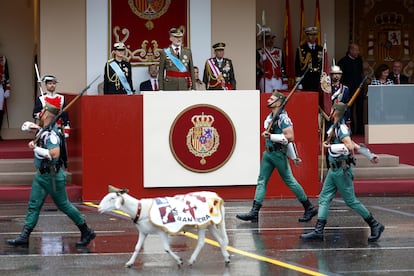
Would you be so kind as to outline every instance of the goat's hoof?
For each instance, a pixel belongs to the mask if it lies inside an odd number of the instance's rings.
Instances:
[[[132,267],[132,263],[126,263],[125,266],[127,268],[131,268]]]

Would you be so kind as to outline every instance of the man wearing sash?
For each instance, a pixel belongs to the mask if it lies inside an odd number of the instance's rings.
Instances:
[[[281,49],[274,46],[274,38],[277,36],[266,31],[265,37],[264,48],[258,49],[256,54],[257,66],[261,73],[261,77],[259,82],[260,92],[270,93],[275,90],[286,90],[288,87],[287,83],[287,79],[285,75],[285,56]]]
[[[229,58],[224,58],[225,43],[220,42],[213,45],[212,48],[214,49],[215,57],[211,58],[206,61],[205,66],[204,72],[203,81],[206,85],[208,90],[236,90],[236,81],[233,67],[232,62]]]
[[[189,48],[183,47],[182,42],[184,34],[183,30],[179,28],[172,28],[169,32],[171,45],[160,52],[159,72],[158,76],[159,90],[173,91],[184,90],[194,90],[194,83],[195,83],[192,53]]]
[[[104,77],[104,85],[103,94],[126,94],[130,95],[134,92],[133,88],[132,79],[132,75],[131,66],[129,62],[125,60],[125,44],[121,42],[114,43],[113,50],[116,56],[112,59],[108,60],[105,66]]]

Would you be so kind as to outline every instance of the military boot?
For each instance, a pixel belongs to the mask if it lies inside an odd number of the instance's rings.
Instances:
[[[312,204],[309,200],[309,199],[304,200],[306,201],[301,201],[302,204],[305,210],[304,215],[297,220],[300,222],[307,222],[311,220],[316,214],[317,216],[318,211]]]
[[[300,235],[301,239],[306,240],[316,240],[323,241],[324,236],[323,231],[324,233],[324,228],[326,224],[327,221],[318,219],[315,227],[314,231],[304,234]]]
[[[7,244],[17,246],[22,245],[28,245],[29,241],[29,237],[33,229],[30,228],[26,226],[24,226],[20,235],[15,239],[11,240],[7,240]]]
[[[96,233],[90,228],[88,227],[86,223],[83,224],[78,226],[79,229],[81,233],[81,235],[80,242],[79,240],[76,244],[76,246],[87,246],[90,242],[92,240],[96,237]]]
[[[246,221],[250,221],[255,223],[258,222],[259,211],[262,205],[256,201],[254,199],[252,209],[247,213],[242,214],[238,214],[235,216],[239,219]]]
[[[368,242],[373,242],[377,241],[380,237],[385,228],[384,225],[383,225],[374,219],[372,215],[371,214],[368,218],[364,219],[370,227],[371,229],[371,234],[368,238]]]

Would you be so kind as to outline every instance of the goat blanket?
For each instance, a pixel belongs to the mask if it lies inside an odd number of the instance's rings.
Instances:
[[[182,195],[177,195],[173,197],[164,197],[154,198],[152,206],[150,210],[150,218],[152,223],[157,226],[162,228],[172,234],[175,234],[179,232],[186,226],[199,226],[209,224],[218,224],[223,220],[223,215],[221,211],[221,207],[224,202],[215,192],[195,192]]]

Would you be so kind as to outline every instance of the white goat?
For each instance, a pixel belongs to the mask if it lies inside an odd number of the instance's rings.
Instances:
[[[230,261],[230,256],[227,250],[228,240],[225,227],[225,219],[224,202],[216,193],[210,192],[199,192],[182,195],[178,195],[173,198],[137,199],[127,194],[128,190],[124,189],[120,189],[109,186],[109,192],[101,201],[99,205],[99,213],[115,210],[119,210],[129,215],[132,219],[139,231],[139,238],[132,256],[124,266],[131,267],[135,261],[140,250],[148,234],[158,234],[161,238],[165,251],[175,259],[180,267],[183,263],[182,259],[171,251],[168,240],[168,235],[191,229],[196,229],[198,233],[198,240],[197,245],[189,261],[189,265],[193,265],[199,253],[205,242],[205,233],[207,228],[210,231],[220,245],[221,251],[224,257],[226,266]],[[170,207],[159,207],[164,199],[177,199],[177,198],[186,200],[185,203],[188,208],[177,211],[178,208]],[[200,218],[194,217],[194,212],[206,207],[210,214]],[[172,231],[165,222],[180,221],[182,226]],[[154,222],[154,217],[158,212],[159,220]],[[213,221],[212,217],[217,217],[220,221]],[[188,218],[189,212],[194,219]],[[201,205],[208,204],[205,206]]]

